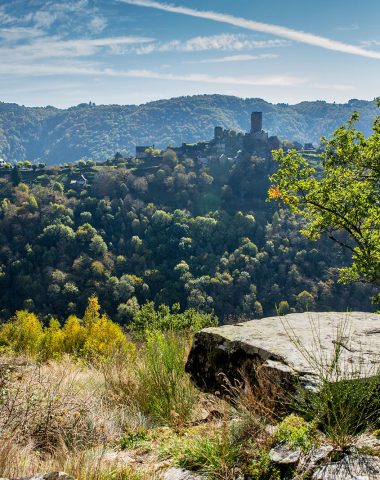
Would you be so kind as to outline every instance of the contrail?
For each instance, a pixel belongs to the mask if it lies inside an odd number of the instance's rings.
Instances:
[[[118,0],[121,2],[133,5],[152,8],[174,13],[211,20],[232,25],[253,31],[276,35],[276,36],[292,40],[297,42],[315,46],[325,49],[369,58],[380,59],[380,52],[369,50],[353,45],[334,40],[309,33],[288,28],[282,26],[258,22],[244,18],[212,11],[203,11],[187,7],[180,6],[149,0]]]

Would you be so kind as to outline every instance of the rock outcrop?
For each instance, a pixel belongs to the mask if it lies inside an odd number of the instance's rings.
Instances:
[[[196,386],[202,390],[211,393],[222,392],[224,384],[242,379],[242,370],[254,384],[257,380],[256,375],[258,365],[263,366],[261,370],[276,376],[276,381],[287,385],[297,379],[306,388],[318,388],[318,372],[313,360],[319,365],[331,362],[338,348],[340,352],[339,361],[341,370],[360,370],[361,377],[371,377],[380,366],[380,315],[372,313],[354,312],[347,314],[340,312],[330,312],[318,313],[310,312],[291,314],[281,317],[269,317],[236,324],[204,329],[195,335],[186,368]]]

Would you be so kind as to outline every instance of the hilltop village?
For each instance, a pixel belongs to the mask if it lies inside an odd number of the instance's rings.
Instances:
[[[184,158],[189,157],[201,165],[207,165],[209,161],[218,157],[232,158],[244,154],[257,155],[265,158],[269,157],[272,150],[280,148],[281,144],[277,136],[269,136],[267,132],[263,130],[262,125],[263,116],[262,112],[252,112],[251,117],[251,125],[250,132],[244,133],[229,129],[224,129],[219,125],[214,128],[214,136],[213,140],[200,142],[194,144],[184,143],[178,147],[167,147],[175,152],[178,158]],[[154,144],[150,146],[136,146],[136,158],[142,160],[152,157],[156,160],[158,160],[159,155],[155,154]]]
[[[58,158],[56,166],[47,166],[43,163],[38,161],[32,162],[28,160],[15,162],[0,159],[0,179],[10,177],[13,185],[21,181],[27,184],[37,183],[46,186],[53,181],[61,184],[65,191],[71,190],[79,192],[91,186],[95,176],[100,169],[125,167],[137,177],[144,177],[158,171],[166,163],[168,155],[174,157],[175,161],[183,164],[190,159],[198,171],[213,169],[218,165],[227,170],[233,165],[238,165],[246,159],[254,158],[267,166],[268,173],[272,166],[272,151],[281,147],[286,151],[292,148],[302,152],[303,156],[314,162],[318,163],[321,150],[316,148],[310,143],[303,145],[297,142],[280,141],[277,136],[271,136],[262,128],[263,120],[263,113],[259,111],[251,113],[251,124],[250,131],[245,133],[217,126],[214,129],[214,135],[211,140],[194,143],[184,143],[180,146],[169,146],[163,150],[156,149],[154,145],[137,145],[135,156],[127,157],[117,152],[111,157],[99,162],[85,158],[79,160],[75,163],[61,163]]]

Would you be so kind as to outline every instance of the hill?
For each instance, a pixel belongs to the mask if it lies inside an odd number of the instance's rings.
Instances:
[[[0,155],[7,160],[39,160],[52,165],[76,161],[81,158],[103,160],[118,151],[125,155],[133,154],[136,144],[153,144],[161,148],[182,143],[211,139],[215,125],[244,131],[248,130],[250,113],[256,109],[264,113],[264,129],[272,135],[277,135],[282,139],[286,139],[317,143],[322,135],[327,135],[347,120],[354,110],[360,112],[360,121],[358,126],[366,135],[370,133],[372,120],[376,113],[376,105],[371,101],[351,100],[345,104],[329,104],[324,101],[304,102],[294,105],[269,103],[261,99],[244,99],[232,96],[216,95],[199,95],[156,101],[141,105],[106,105],[82,104],[66,109],[60,109],[49,106],[43,108],[20,106],[16,104],[0,103]]]

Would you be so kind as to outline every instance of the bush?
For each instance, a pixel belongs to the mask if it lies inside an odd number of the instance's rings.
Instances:
[[[145,332],[150,330],[167,331],[185,331],[194,332],[206,327],[217,325],[217,319],[215,315],[201,313],[194,309],[188,309],[181,313],[179,304],[176,304],[171,308],[165,305],[161,305],[156,309],[153,302],[148,302],[134,312],[133,319],[128,326],[129,330],[139,336],[143,336]]]
[[[282,421],[277,427],[275,435],[277,442],[285,441],[288,446],[295,449],[299,448],[305,452],[306,452],[312,447],[316,432],[314,425],[305,421],[302,417],[292,414],[282,420]]]
[[[146,344],[140,358],[140,364],[137,370],[138,387],[136,394],[136,399],[141,410],[146,414],[161,422],[175,424],[181,424],[190,418],[194,406],[198,398],[198,393],[184,369],[185,361],[189,347],[189,338],[173,332],[165,334],[159,331],[152,331],[147,334]]]
[[[181,467],[188,469],[193,470],[212,478],[227,480],[236,480],[241,472],[239,466],[242,462],[242,455],[240,445],[231,442],[228,432],[222,432],[213,436],[200,436],[188,442],[180,457],[178,462]]]
[[[112,321],[105,315],[100,315],[100,307],[97,297],[90,297],[82,322],[74,316],[70,316],[62,328],[57,320],[52,319],[46,328],[36,315],[25,311],[19,311],[12,320],[0,327],[0,346],[7,348],[14,352],[32,356],[44,360],[61,357],[65,353],[83,357],[92,361],[110,357],[116,352],[120,352],[128,356],[134,352],[135,346],[128,340],[121,327]]]

